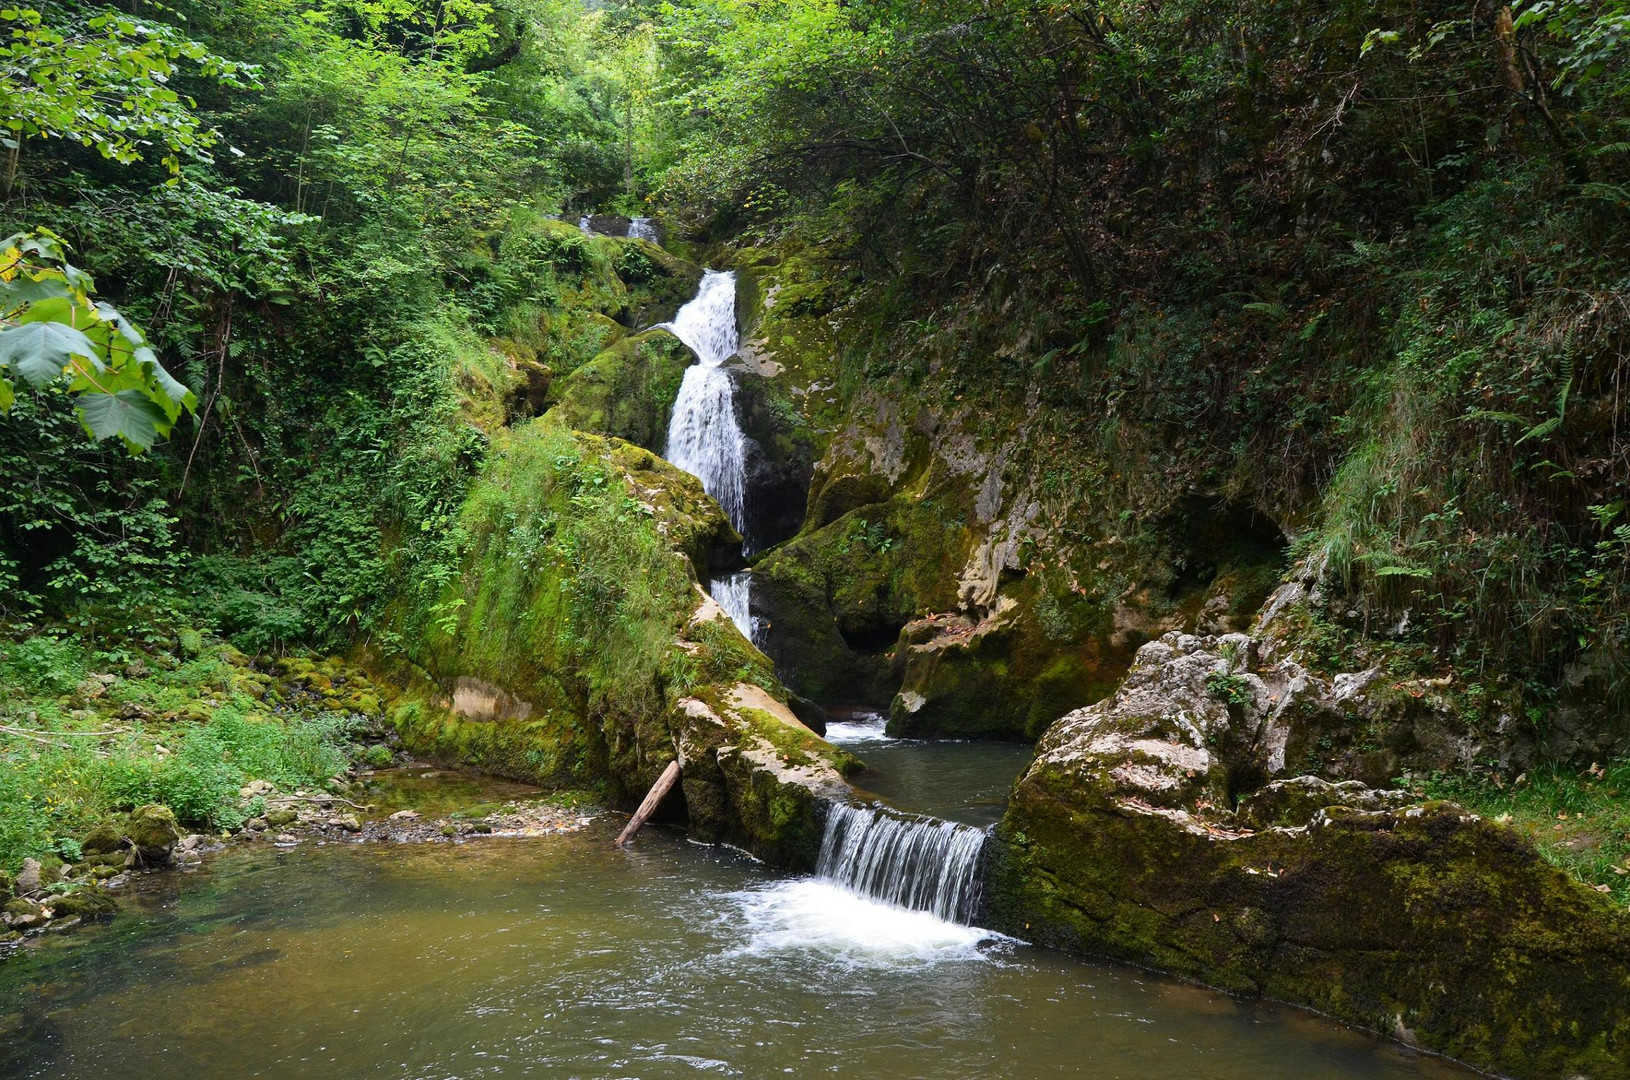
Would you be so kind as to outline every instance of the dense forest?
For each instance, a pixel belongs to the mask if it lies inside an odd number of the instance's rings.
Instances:
[[[1620,0],[1334,3],[746,0],[129,0],[0,10],[0,233],[0,839],[0,872],[78,863],[91,830],[147,804],[168,806],[186,829],[238,831],[268,811],[252,784],[311,788],[410,753],[630,805],[676,759],[691,833],[799,867],[820,842],[820,822],[736,766],[752,754],[673,719],[698,700],[796,767],[852,773],[859,763],[800,729],[788,736],[740,687],[820,730],[828,708],[875,706],[899,735],[1043,740],[1004,823],[993,909],[1057,945],[1130,959],[1238,992],[1267,993],[1393,1032],[1359,990],[1309,991],[1323,970],[1249,967],[1078,899],[1036,901],[1027,881],[1083,890],[1052,811],[1096,783],[1043,770],[1077,716],[1120,717],[1141,685],[1185,702],[1153,645],[1205,659],[1195,699],[1235,733],[1194,737],[1229,773],[1183,805],[1250,834],[1249,795],[1279,775],[1364,784],[1389,798],[1452,799],[1517,829],[1606,925],[1590,947],[1618,957],[1630,887],[1630,245],[1630,6]],[[660,460],[688,351],[660,329],[696,291],[704,266],[735,271],[744,368],[733,369],[748,458],[745,518]],[[1515,1075],[1623,1075],[1630,1019],[1573,1056],[1502,1044],[1458,1015],[1419,1018],[1422,1043]],[[695,622],[694,587],[746,565],[762,635]],[[478,682],[493,714],[470,724],[458,702]],[[692,770],[699,738],[719,764]]]

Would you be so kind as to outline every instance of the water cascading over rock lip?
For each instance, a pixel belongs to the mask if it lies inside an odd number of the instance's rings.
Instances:
[[[694,298],[682,307],[670,323],[660,324],[695,352],[699,362],[686,371],[674,405],[667,437],[665,457],[673,464],[697,477],[720,505],[738,532],[745,532],[745,438],[736,415],[734,382],[722,366],[739,348],[735,314],[735,273],[707,270]]]
[[[927,912],[945,921],[969,925],[978,917],[983,896],[983,858],[987,835],[984,830],[932,817],[904,814],[876,805],[833,804],[829,810],[815,876],[857,894],[905,909]]]
[[[661,325],[697,353],[698,362],[686,371],[674,405],[665,455],[670,462],[697,477],[737,530],[746,538],[745,438],[736,415],[734,382],[722,366],[737,350],[739,344],[735,313],[735,273],[707,270],[693,299],[682,307],[671,322]],[[749,611],[750,575],[741,572],[712,579],[708,589],[747,639],[757,644],[757,634]]]

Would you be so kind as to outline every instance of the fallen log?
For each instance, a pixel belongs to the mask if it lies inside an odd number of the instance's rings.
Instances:
[[[654,812],[680,776],[680,767],[678,759],[670,763],[652,786],[633,816],[614,842],[614,847],[621,847],[636,834]]]

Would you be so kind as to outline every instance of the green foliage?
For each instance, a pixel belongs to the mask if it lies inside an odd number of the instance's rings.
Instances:
[[[687,677],[678,664],[673,637],[694,606],[690,572],[655,526],[649,509],[631,495],[621,477],[600,458],[605,442],[535,422],[515,432],[470,495],[459,524],[467,545],[461,576],[442,590],[436,609],[458,616],[454,635],[440,629],[425,634],[430,648],[460,652],[465,667],[527,688],[539,702],[571,702],[561,688],[582,685],[594,709],[644,717],[663,707],[663,685]],[[515,628],[503,633],[479,633],[478,627]]]
[[[60,388],[72,395],[84,428],[97,440],[117,436],[133,452],[144,451],[169,432],[183,411],[193,411],[196,396],[161,365],[140,329],[107,304],[92,302],[92,279],[66,261],[59,236],[44,229],[0,240],[0,407],[0,412],[11,409],[16,378],[37,389]]]
[[[1255,699],[1249,680],[1242,675],[1230,673],[1212,672],[1206,676],[1205,684],[1208,694],[1214,699],[1228,705],[1243,706],[1252,704]]]
[[[228,705],[215,709],[206,724],[184,729],[172,752],[161,757],[138,753],[117,755],[89,772],[91,784],[111,807],[125,807],[157,802],[170,807],[182,823],[213,828],[238,828],[248,815],[237,794],[248,778],[268,780],[283,790],[317,786],[346,771],[350,762],[343,743],[361,726],[357,718],[342,714],[320,714],[288,721],[249,717],[242,706]]]
[[[10,151],[3,188],[10,193],[22,140],[28,137],[65,140],[95,149],[103,158],[124,164],[139,160],[145,148],[156,142],[164,150],[164,162],[172,173],[179,171],[181,155],[203,158],[217,137],[192,111],[194,103],[169,86],[181,60],[194,63],[201,77],[229,86],[253,86],[254,68],[223,59],[165,24],[130,16],[111,8],[83,11],[69,5],[46,3],[37,8],[17,7],[0,10],[0,113],[10,134],[2,143]]]
[[[1616,760],[1604,766],[1594,762],[1587,771],[1549,765],[1537,766],[1511,781],[1492,771],[1455,775],[1436,774],[1423,778],[1407,778],[1402,782],[1434,798],[1451,799],[1483,815],[1510,826],[1531,839],[1548,860],[1568,872],[1571,877],[1612,896],[1621,904],[1630,906],[1630,761]]]
[[[77,636],[21,633],[0,645],[0,684],[8,689],[0,705],[0,868],[15,869],[26,856],[72,855],[76,839],[107,817],[153,801],[169,806],[185,825],[196,828],[236,828],[258,809],[237,794],[249,779],[267,780],[284,790],[322,788],[330,778],[345,774],[372,717],[337,705],[351,701],[364,710],[378,710],[378,699],[353,689],[359,673],[335,674],[346,696],[299,691],[300,687],[331,686],[328,675],[314,683],[301,674],[317,670],[308,660],[290,666],[292,681],[279,684],[249,666],[248,658],[216,649],[189,660],[163,650],[96,652]]]

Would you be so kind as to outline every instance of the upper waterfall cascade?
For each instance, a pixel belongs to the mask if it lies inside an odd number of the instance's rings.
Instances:
[[[946,921],[968,924],[977,916],[981,895],[980,864],[987,833],[980,829],[934,818],[900,816],[872,806],[837,805],[830,808],[816,874],[853,892],[908,909],[929,912]]]
[[[739,348],[735,309],[735,273],[707,270],[693,299],[680,309],[671,323],[661,324],[695,352],[700,360],[686,371],[672,412],[665,455],[670,462],[700,479],[705,490],[716,499],[736,530],[746,536],[745,439],[736,414],[734,381],[722,366]],[[755,639],[749,608],[750,575],[742,572],[713,580],[709,590],[748,639]]]

